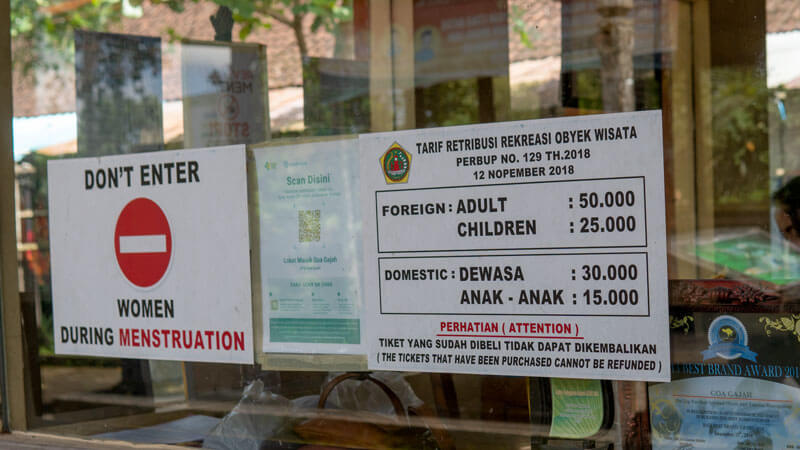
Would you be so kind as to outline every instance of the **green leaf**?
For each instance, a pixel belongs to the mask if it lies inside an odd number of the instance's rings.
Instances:
[[[311,25],[311,30],[312,32],[316,32],[320,27],[323,23],[321,18],[322,17],[316,16],[313,21]]]
[[[240,40],[245,41],[248,35],[252,32],[253,28],[253,22],[251,21],[242,26],[239,32],[239,36]]]

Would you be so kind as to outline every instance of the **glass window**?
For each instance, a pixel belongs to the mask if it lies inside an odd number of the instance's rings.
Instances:
[[[312,444],[359,448],[793,448],[798,445],[800,309],[796,306],[800,253],[800,23],[793,0],[469,0],[196,2],[10,0],[14,144],[17,254],[23,343],[6,342],[6,349],[24,353],[25,373],[13,375],[25,384],[24,404],[11,404],[29,429],[58,435],[225,448],[297,448]],[[329,289],[336,302],[309,301],[321,322],[296,319],[305,304],[288,296],[262,299],[262,284],[275,277],[262,262],[286,211],[254,207],[254,199],[273,193],[253,175],[255,168],[290,167],[284,152],[323,157],[311,148],[333,148],[358,134],[646,110],[662,111],[669,295],[669,320],[672,383],[413,372],[366,372],[366,356],[323,351],[329,338],[344,346],[362,341],[357,304],[342,297],[359,284]],[[51,240],[48,211],[48,161],[229,145],[246,144],[253,283],[256,363],[240,364],[56,355],[55,343],[81,331],[54,326]],[[341,244],[356,274],[361,263],[355,198],[331,199],[350,215]],[[327,217],[309,208],[290,218],[300,242],[318,242]],[[266,332],[297,345],[290,351],[262,351]],[[347,176],[358,178],[357,147],[344,157]],[[307,184],[326,182],[322,173]],[[276,319],[262,320],[267,308]]]

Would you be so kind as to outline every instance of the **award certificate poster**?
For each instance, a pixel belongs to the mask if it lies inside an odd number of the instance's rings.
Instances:
[[[743,377],[713,376],[686,379],[650,386],[649,393],[653,450],[663,450],[681,448],[714,449],[787,449],[800,447],[800,389],[772,381]]]
[[[791,305],[773,291],[762,289],[752,283],[729,280],[682,280],[670,282],[673,301],[670,313],[673,382],[649,386],[650,415],[654,449],[691,448],[787,449],[800,447],[800,367],[797,356],[800,337],[800,318]]]
[[[260,223],[263,330],[263,352],[362,354],[361,321],[361,221],[359,203],[358,150],[357,139],[344,140],[254,149],[259,200],[258,213]]]
[[[487,124],[368,134],[359,136],[364,243],[365,323],[367,328],[369,369],[375,370],[420,371],[571,378],[661,381],[670,380],[665,214],[661,111],[641,112]]]

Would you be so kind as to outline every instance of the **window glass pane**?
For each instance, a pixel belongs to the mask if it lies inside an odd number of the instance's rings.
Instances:
[[[87,437],[127,430],[106,437],[137,442],[156,442],[151,426],[170,424],[192,430],[162,442],[237,448],[283,442],[351,447],[544,448],[579,446],[583,448],[782,447],[800,444],[797,434],[798,333],[797,282],[800,265],[800,93],[800,21],[790,0],[541,0],[289,1],[233,4],[229,2],[43,1],[36,3],[12,0],[14,143],[18,261],[28,376],[26,396],[32,430]],[[259,259],[281,212],[258,210],[259,183],[253,168],[289,167],[289,159],[269,159],[290,147],[303,156],[302,145],[332,145],[364,133],[650,110],[662,111],[669,290],[668,303],[673,382],[665,383],[383,371],[339,380],[339,374],[365,372],[365,356],[323,351],[306,354],[262,351],[264,332],[281,332],[288,342],[317,345],[325,336],[353,346],[367,338],[357,317],[358,301],[346,304],[324,324],[294,320],[302,300],[261,298],[261,283],[273,278]],[[80,341],[80,329],[54,328],[50,245],[48,206],[48,161],[227,145],[247,144],[251,235],[256,361],[253,365],[56,355],[54,342]],[[317,209],[290,217],[302,242],[317,242],[326,220]],[[341,244],[360,256],[360,237],[350,228]],[[391,420],[413,408],[412,429]],[[261,307],[285,314],[276,322],[263,320]],[[357,178],[358,162],[341,172]]]

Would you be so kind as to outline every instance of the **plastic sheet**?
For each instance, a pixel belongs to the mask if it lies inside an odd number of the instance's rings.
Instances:
[[[292,402],[284,397],[265,390],[262,380],[255,380],[244,389],[243,396],[239,402],[206,437],[203,443],[203,447],[221,450],[258,450],[262,448],[262,443],[273,438],[288,422],[287,417],[282,415],[274,415],[258,412],[266,407],[282,407],[288,410],[293,408]]]
[[[258,450],[266,448],[299,448],[302,444],[281,441],[294,437],[291,429],[294,424],[303,420],[301,411],[316,409],[320,394],[300,397],[292,400],[274,393],[267,389],[262,381],[257,379],[245,387],[242,398],[239,402],[208,435],[204,441],[203,447],[221,450]],[[381,413],[394,416],[395,412],[387,395],[370,381],[352,379],[342,382],[329,395],[325,408]],[[400,373],[388,372],[376,372],[371,375],[382,381],[396,393],[405,408],[419,406],[423,403]],[[342,373],[330,373],[320,390],[331,380]]]

